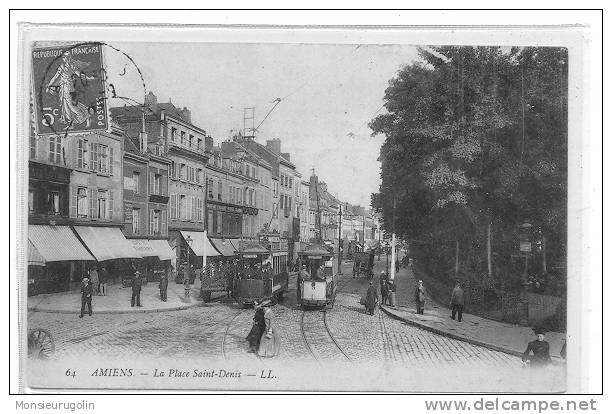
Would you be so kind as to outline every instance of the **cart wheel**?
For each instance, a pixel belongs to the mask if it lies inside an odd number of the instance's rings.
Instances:
[[[28,357],[39,359],[49,359],[55,351],[55,346],[54,341],[50,333],[44,329],[34,329],[29,332],[28,337]]]

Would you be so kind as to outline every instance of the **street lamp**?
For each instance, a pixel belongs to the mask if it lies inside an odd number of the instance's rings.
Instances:
[[[183,276],[189,278],[190,258],[190,252],[191,246],[193,242],[193,239],[188,235],[186,239],[185,239],[187,246],[187,261],[186,268]]]

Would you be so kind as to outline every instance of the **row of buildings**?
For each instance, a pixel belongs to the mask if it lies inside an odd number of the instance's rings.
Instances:
[[[104,265],[114,278],[131,273],[137,266],[144,266],[149,274],[189,261],[196,267],[202,264],[202,256],[230,256],[236,240],[255,239],[261,234],[277,234],[289,241],[290,261],[302,244],[316,240],[331,243],[340,238],[360,247],[379,239],[378,225],[364,208],[341,202],[328,191],[326,184],[313,173],[307,178],[297,171],[289,153],[282,152],[280,138],[260,143],[251,137],[238,134],[216,144],[204,129],[193,124],[189,108],[179,108],[170,102],[160,103],[150,91],[143,105],[110,108],[111,126],[109,131],[65,134],[37,135],[32,128],[29,147],[28,256],[30,280],[38,286],[36,291],[68,290],[74,287],[91,267]]]

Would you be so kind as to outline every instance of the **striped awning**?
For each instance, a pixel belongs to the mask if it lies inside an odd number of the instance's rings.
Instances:
[[[29,242],[28,261],[37,264],[56,261],[87,260],[95,260],[85,247],[68,226],[30,225],[28,228],[28,238]]]
[[[100,261],[125,258],[142,258],[142,255],[136,251],[133,246],[124,236],[119,228],[109,227],[98,227],[74,226],[75,230],[96,259]]]
[[[181,234],[186,241],[189,236],[192,241],[190,245],[193,252],[196,256],[207,257],[213,257],[220,256],[220,254],[210,242],[208,238],[204,232],[186,231],[181,231]]]

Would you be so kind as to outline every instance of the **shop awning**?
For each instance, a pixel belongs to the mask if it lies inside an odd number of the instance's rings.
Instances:
[[[137,252],[129,241],[123,235],[119,228],[109,227],[97,227],[75,226],[75,230],[92,253],[95,258],[99,261],[103,261],[112,259],[131,258],[142,258],[142,255]]]
[[[224,240],[212,238],[211,241],[216,249],[224,256],[227,257],[235,256],[235,249],[233,245],[228,238]]]
[[[215,257],[220,255],[218,251],[215,249],[206,236],[204,232],[186,231],[181,231],[181,234],[186,241],[189,236],[193,241],[190,246],[195,255],[198,256]]]
[[[68,226],[29,225],[28,232],[29,246],[33,247],[28,253],[28,262],[43,263],[57,261],[84,260],[90,261],[95,259],[87,250]]]
[[[156,252],[150,241],[146,239],[129,239],[134,248],[142,257],[146,257],[157,256]]]
[[[43,266],[45,265],[45,261],[36,248],[31,242],[32,241],[28,241],[28,265],[37,266]]]
[[[240,239],[228,239],[231,244],[234,251],[239,251],[240,247]]]
[[[149,242],[154,249],[157,255],[160,260],[170,260],[176,258],[176,254],[174,250],[170,247],[169,243],[165,240],[150,240]]]

